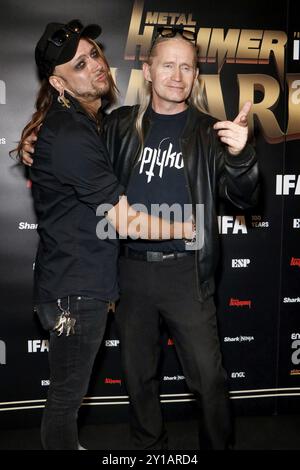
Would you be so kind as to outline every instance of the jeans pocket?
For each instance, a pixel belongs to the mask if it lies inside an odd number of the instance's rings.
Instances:
[[[49,303],[36,305],[34,309],[43,327],[46,331],[51,331],[54,327],[60,314],[57,304],[53,302]]]

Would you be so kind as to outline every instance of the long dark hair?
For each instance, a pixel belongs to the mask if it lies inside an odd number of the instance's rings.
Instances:
[[[22,131],[20,140],[16,148],[9,152],[10,156],[16,155],[17,159],[21,161],[22,157],[22,149],[28,137],[33,133],[37,134],[40,126],[43,122],[48,111],[53,101],[55,94],[55,90],[49,82],[48,78],[43,78],[38,93],[35,105],[36,110],[33,114],[30,121],[26,125]],[[109,105],[113,105],[117,99],[118,89],[114,81],[106,58],[100,46],[94,41],[88,38],[85,39],[95,46],[101,58],[104,62],[107,68],[107,73],[109,85],[108,93],[105,96]],[[91,115],[91,110],[86,106],[86,111]],[[84,104],[80,103],[82,107],[85,108]],[[96,121],[98,116],[93,116]]]
[[[21,160],[21,154],[22,148],[28,136],[32,133],[37,133],[39,128],[43,121],[52,103],[53,99],[54,91],[53,87],[49,84],[48,78],[44,78],[41,83],[41,86],[38,93],[35,105],[36,110],[32,116],[31,120],[24,128],[21,134],[21,137],[17,147],[13,150],[9,152],[10,156],[16,153],[17,158]]]

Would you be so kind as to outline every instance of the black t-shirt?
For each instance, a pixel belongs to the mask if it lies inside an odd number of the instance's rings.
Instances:
[[[40,130],[35,148],[35,158],[31,169],[32,189],[38,220],[38,230],[40,239],[35,266],[35,303],[46,302],[70,295],[83,295],[103,300],[114,300],[118,299],[117,263],[119,248],[118,240],[100,240],[96,234],[96,228],[101,218],[96,216],[96,208],[103,203],[115,205],[124,191],[113,172],[112,165],[104,143],[97,130],[96,123],[84,111],[76,100],[68,96],[71,103],[71,108],[64,108],[55,100]]]
[[[174,115],[167,115],[159,114],[151,110],[151,116],[152,126],[146,140],[142,154],[132,172],[126,193],[130,204],[141,204],[145,206],[149,214],[159,215],[163,216],[164,212],[158,212],[158,205],[167,204],[165,214],[169,215],[167,207],[174,207],[170,212],[171,220],[185,220],[191,215],[190,204],[190,200],[184,173],[184,163],[179,141],[181,135],[187,119],[187,110]],[[137,240],[135,241],[125,241],[126,245],[136,250],[149,251],[185,251],[185,246],[183,240],[153,241]]]

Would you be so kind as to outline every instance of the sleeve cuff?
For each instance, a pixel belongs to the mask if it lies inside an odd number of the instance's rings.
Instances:
[[[240,167],[251,162],[256,156],[254,148],[249,144],[247,144],[245,148],[242,150],[240,154],[236,155],[232,155],[227,151],[226,150],[225,161],[227,165],[234,167]]]
[[[118,203],[121,196],[125,195],[125,190],[123,186],[122,185],[118,185],[118,186],[108,199],[107,202],[109,204],[113,206],[114,206]]]

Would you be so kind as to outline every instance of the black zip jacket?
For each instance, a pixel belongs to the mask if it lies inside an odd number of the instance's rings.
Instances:
[[[185,174],[194,211],[197,204],[204,204],[204,242],[202,248],[195,252],[196,260],[196,275],[199,301],[203,301],[213,294],[215,289],[214,276],[218,261],[219,254],[218,227],[216,211],[216,201],[218,196],[225,198],[239,208],[248,209],[256,204],[258,196],[258,170],[256,154],[252,146],[248,144],[238,156],[233,156],[228,153],[225,147],[220,141],[213,126],[217,119],[200,112],[194,107],[190,105],[186,125],[180,140],[181,149],[183,156]],[[135,121],[138,110],[138,105],[130,107],[125,106],[115,110],[105,118],[103,130],[109,153],[113,163],[114,170],[120,182],[126,189],[133,166],[140,154],[141,147],[135,127]],[[143,121],[145,141],[151,125],[150,113],[146,112]]]

